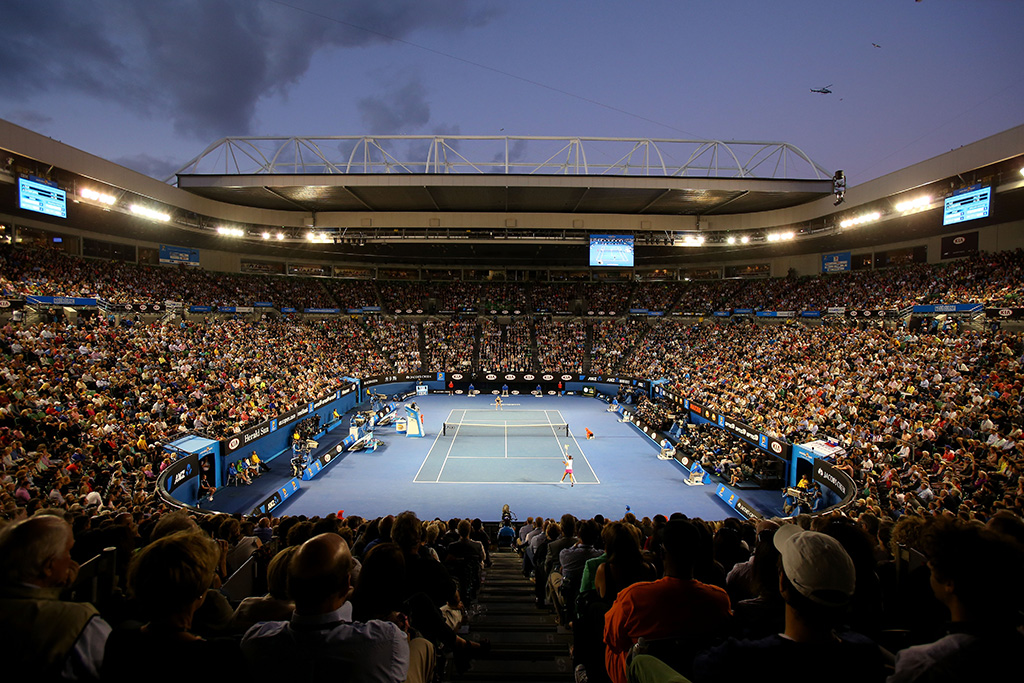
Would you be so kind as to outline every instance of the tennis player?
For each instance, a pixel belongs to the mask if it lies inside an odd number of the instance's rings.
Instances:
[[[502,399],[500,395],[495,395],[495,404],[496,410],[501,410],[502,408]]]
[[[573,487],[575,482],[573,471],[573,459],[569,452],[569,445],[566,443],[565,448],[564,462],[565,468],[565,472],[560,482],[564,482],[567,475],[570,480],[571,487]]]
[[[587,441],[594,438],[594,434],[589,428],[585,428],[586,437]]]

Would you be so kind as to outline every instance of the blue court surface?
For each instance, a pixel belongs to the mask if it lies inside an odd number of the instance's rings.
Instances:
[[[557,517],[568,512],[585,519],[599,513],[616,520],[626,513],[626,505],[639,517],[679,512],[713,521],[737,514],[715,495],[715,485],[686,486],[687,471],[674,460],[658,460],[659,448],[631,424],[622,422],[598,399],[576,396],[509,396],[498,410],[491,395],[470,396],[434,395],[415,397],[424,417],[426,436],[414,439],[395,432],[394,425],[376,429],[374,435],[386,444],[374,452],[345,453],[276,509],[275,515],[323,515],[340,510],[370,518],[413,509],[422,519],[464,517],[497,520],[505,503],[522,519],[531,516]],[[288,479],[286,455],[271,461],[272,471],[248,487],[223,490],[203,508],[248,513],[256,503]],[[767,515],[776,514],[779,491],[742,491],[744,498]],[[340,427],[320,440],[321,448],[331,447],[347,434],[347,418]],[[560,481],[565,471],[564,456],[567,448],[572,457],[576,486]],[[584,438],[588,428],[596,435],[591,440]]]

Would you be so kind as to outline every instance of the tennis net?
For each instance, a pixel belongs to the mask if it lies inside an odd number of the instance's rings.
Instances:
[[[485,423],[445,422],[442,426],[442,435],[487,436],[562,436],[569,437],[569,427],[567,423],[534,423],[530,424],[497,422]]]

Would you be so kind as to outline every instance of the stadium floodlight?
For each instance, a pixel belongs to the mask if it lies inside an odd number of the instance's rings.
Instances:
[[[261,233],[261,236],[263,240],[269,240],[271,236],[270,232],[265,231]]]
[[[912,200],[908,200],[897,204],[895,206],[896,211],[905,214],[922,209],[930,205],[932,200],[930,196],[923,196]]]
[[[742,244],[746,244],[750,242],[750,237],[746,235],[743,235],[740,240]]]
[[[781,238],[785,240],[791,240],[795,238],[795,233],[792,231],[786,231],[788,232],[782,233]]]
[[[284,240],[284,234],[280,232],[276,233],[276,238],[279,242],[280,241]]]
[[[113,205],[116,201],[114,196],[103,193],[87,188],[82,188],[78,194],[84,198],[107,205]]]
[[[133,214],[153,220],[165,222],[170,221],[170,215],[138,204],[132,204],[129,209]]]
[[[237,228],[233,228],[222,226],[216,227],[216,232],[222,235],[234,237],[244,237],[244,230]]]
[[[880,219],[881,215],[879,212],[871,212],[873,213],[866,214],[842,221],[839,226],[842,228],[855,227],[867,223],[876,221]]]
[[[726,241],[729,245],[733,245],[736,244],[736,240],[737,241],[735,236],[729,236]]]

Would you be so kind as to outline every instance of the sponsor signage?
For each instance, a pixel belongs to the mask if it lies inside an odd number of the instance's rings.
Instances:
[[[228,438],[223,441],[224,453],[229,454],[246,447],[255,441],[271,433],[272,420],[267,420],[246,431]]]
[[[160,312],[164,310],[165,305],[160,303],[122,303],[118,304],[106,304],[107,311],[124,312]]]
[[[92,307],[97,306],[97,300],[93,298],[65,297],[52,296],[26,296],[25,302],[29,305],[64,306],[69,307]]]
[[[791,454],[792,448],[791,444],[766,434],[759,434],[758,445],[759,448],[766,451],[776,457],[781,459],[788,460]]]
[[[828,273],[845,272],[851,270],[852,257],[850,251],[822,255],[822,273]]]
[[[747,519],[759,519],[763,516],[758,512],[749,504],[741,498],[736,501],[735,509]]]
[[[852,496],[854,492],[854,484],[851,478],[844,472],[833,466],[826,461],[821,459],[815,459],[812,478],[821,485],[826,487],[831,490],[845,502],[848,496]]]
[[[159,245],[159,262],[165,264],[181,264],[191,266],[199,266],[199,250],[187,248],[164,245]]]
[[[176,461],[167,467],[166,472],[166,491],[172,495],[174,491],[191,480],[199,476],[199,461],[198,454],[192,453]]]
[[[189,313],[208,313],[212,311],[212,306],[200,306],[194,305],[189,307]]]
[[[1024,308],[989,308],[984,311],[987,318],[1006,319],[1019,319],[1024,317]]]
[[[750,315],[754,314],[754,309],[750,308],[737,308],[732,310],[732,314],[737,315]]]
[[[759,432],[751,428],[747,425],[739,421],[727,416],[722,416],[721,423],[725,430],[730,433],[740,437],[754,444],[758,444],[760,435]]]
[[[969,233],[941,237],[940,254],[942,260],[972,255],[979,252],[979,234],[977,231]]]
[[[822,316],[822,312],[818,311],[802,311],[800,315],[806,318],[819,318]]]
[[[0,299],[0,309],[19,309],[24,307],[25,303],[24,299]]]
[[[341,312],[341,308],[305,308],[304,311],[305,313],[314,314],[336,314]]]
[[[730,507],[735,508],[738,497],[736,494],[723,484],[719,484],[716,490],[716,495],[721,499],[727,503]]]
[[[937,305],[914,305],[912,308],[912,314],[945,314],[962,315],[979,313],[983,310],[981,304],[939,304]]]
[[[254,302],[253,306],[259,308],[273,308],[273,303],[271,302]]]

